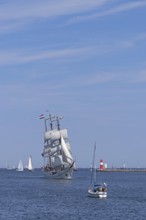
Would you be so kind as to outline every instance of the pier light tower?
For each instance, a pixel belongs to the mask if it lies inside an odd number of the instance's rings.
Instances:
[[[100,160],[100,170],[103,170],[104,168],[103,160],[101,158]]]

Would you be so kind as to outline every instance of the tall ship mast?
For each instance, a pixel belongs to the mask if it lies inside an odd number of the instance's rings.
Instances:
[[[61,129],[60,126],[60,120],[64,117],[52,116],[50,113],[48,118],[43,115],[40,116],[40,119],[44,119],[45,130],[44,135],[44,145],[42,155],[44,158],[44,165],[42,169],[46,177],[53,178],[71,179],[74,167],[74,160],[71,153],[71,148],[68,136],[68,132],[67,129]]]

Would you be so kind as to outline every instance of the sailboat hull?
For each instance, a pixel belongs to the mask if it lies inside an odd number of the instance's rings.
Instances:
[[[88,195],[89,197],[100,198],[106,198],[107,196],[107,192],[99,192],[97,191],[95,192],[91,189],[88,190]]]

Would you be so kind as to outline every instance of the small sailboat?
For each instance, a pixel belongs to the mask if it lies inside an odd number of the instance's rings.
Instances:
[[[106,183],[97,183],[96,176],[95,158],[96,147],[96,143],[95,143],[93,155],[93,161],[91,173],[91,180],[90,185],[88,191],[88,196],[98,198],[106,198],[107,196],[107,188]]]
[[[17,171],[24,171],[24,168],[21,160],[20,159],[18,166]]]
[[[34,171],[33,170],[32,158],[30,154],[28,161],[27,169],[30,171]]]
[[[9,166],[11,165],[7,163],[6,168],[8,170],[12,170],[12,166]]]

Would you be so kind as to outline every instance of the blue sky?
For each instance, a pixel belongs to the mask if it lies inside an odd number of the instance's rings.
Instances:
[[[42,156],[44,125],[42,120],[37,117],[48,110],[51,114],[65,116],[61,123],[62,129],[67,126],[72,148],[72,152],[77,161],[77,167],[89,167],[92,160],[94,142],[97,142],[97,165],[101,158],[110,166],[120,167],[124,162],[129,167],[146,167],[146,116],[146,24],[146,0],[61,0],[24,0],[20,1],[2,0],[0,4],[0,97],[1,106],[0,111],[0,167],[4,167],[7,163],[17,166],[20,158],[25,165],[30,154],[32,155],[34,166],[39,168],[43,163]]]

